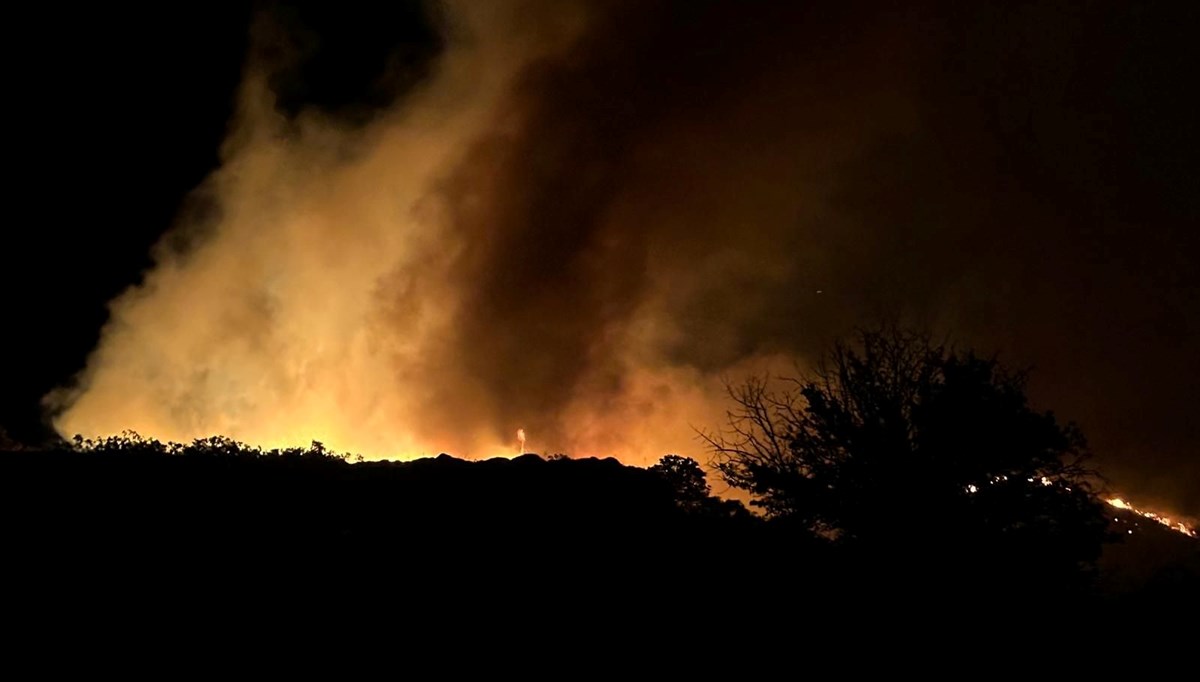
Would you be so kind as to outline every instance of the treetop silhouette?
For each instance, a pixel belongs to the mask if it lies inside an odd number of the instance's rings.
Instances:
[[[804,532],[842,544],[861,546],[953,547],[966,554],[987,547],[989,556],[1059,561],[1067,569],[1096,558],[1106,530],[1101,505],[1091,488],[1096,475],[1086,468],[1088,445],[1076,426],[1030,406],[1026,394],[1026,372],[1008,369],[997,360],[935,342],[926,334],[890,327],[858,331],[853,338],[836,342],[809,374],[775,380],[760,376],[728,388],[734,405],[724,431],[700,433],[716,455],[716,468],[727,483],[749,492],[768,518],[801,528]]]

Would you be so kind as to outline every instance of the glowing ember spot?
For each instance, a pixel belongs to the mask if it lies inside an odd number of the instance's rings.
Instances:
[[[1184,523],[1156,513],[1139,509],[1130,504],[1120,497],[1106,499],[1107,503],[1114,507],[1132,512],[1138,515],[1155,521],[1171,529],[1193,538],[1197,538],[1197,531]]]

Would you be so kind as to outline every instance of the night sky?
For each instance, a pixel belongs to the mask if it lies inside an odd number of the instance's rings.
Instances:
[[[198,380],[180,367],[226,360],[273,378],[266,355],[321,364],[309,346],[263,342],[293,333],[281,322],[245,323],[223,287],[246,292],[281,275],[247,275],[259,260],[295,270],[315,252],[353,261],[364,238],[387,243],[388,231],[334,222],[303,232],[273,226],[295,218],[272,204],[331,188],[304,216],[375,215],[389,169],[405,179],[423,139],[452,151],[412,202],[436,215],[403,249],[427,248],[413,277],[397,264],[370,281],[368,346],[399,344],[415,327],[452,308],[444,332],[419,341],[420,361],[396,361],[392,385],[414,376],[425,392],[399,400],[374,385],[366,402],[429,426],[416,435],[427,440],[463,425],[462,447],[524,427],[549,447],[608,442],[589,433],[626,423],[647,395],[699,405],[706,380],[777,355],[811,358],[834,336],[881,318],[912,320],[1032,370],[1034,403],[1081,425],[1114,489],[1144,503],[1200,517],[1200,422],[1195,415],[1200,342],[1200,197],[1195,80],[1200,7],[1193,3],[788,3],[784,2],[499,2],[496,17],[478,9],[275,2],[250,6],[174,3],[162,9],[20,9],[7,22],[10,209],[0,254],[4,299],[0,427],[30,443],[54,433],[42,398],[83,371],[116,298],[151,269],[184,274],[152,284],[146,309],[131,301],[96,371],[96,391],[76,404],[82,423],[108,424],[113,396],[159,381],[176,386],[178,433],[229,423],[238,435],[275,432],[259,423],[215,420],[212,372]],[[144,343],[176,329],[140,316],[181,305],[196,300],[196,320],[235,320],[236,332],[141,365]],[[280,218],[254,223],[267,240],[299,239],[300,247],[281,246],[222,279],[203,269],[211,254],[236,254],[246,212]],[[417,125],[400,115],[440,108],[461,114],[461,123],[389,147]],[[332,277],[310,293],[296,285],[261,306],[273,312],[306,295],[316,311],[340,282]],[[277,153],[297,175],[254,175],[258,158]],[[252,110],[248,74],[261,74],[271,114]],[[497,63],[510,70],[490,100],[478,94]],[[294,403],[256,394],[254,408]],[[438,70],[459,53],[471,68]],[[680,415],[655,414],[644,430]],[[141,378],[119,389],[131,366]],[[228,357],[225,342],[249,349]],[[344,424],[376,425],[353,414]]]

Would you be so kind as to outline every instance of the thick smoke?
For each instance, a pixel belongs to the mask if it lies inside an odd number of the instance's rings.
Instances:
[[[1035,396],[1083,425],[1114,472],[1123,460],[1200,443],[1200,436],[1182,408],[1144,420],[1134,414],[1139,391],[1184,391],[1183,376],[1200,376],[1194,356],[1129,357],[1165,325],[1181,345],[1196,337],[1180,307],[1195,302],[1195,275],[1181,256],[1135,228],[1176,229],[1182,219],[1165,200],[1158,215],[1142,214],[1143,195],[1115,188],[1130,175],[1111,156],[1110,120],[1103,88],[1083,77],[1096,56],[1084,48],[1113,13],[1081,17],[1054,10],[953,10],[910,2],[882,12],[875,3],[547,2],[452,2],[441,8],[446,45],[425,80],[363,126],[311,111],[289,118],[276,106],[267,63],[251,59],[221,166],[158,249],[155,269],[112,305],[112,318],[76,389],[56,396],[60,433],[106,434],[128,429],[176,441],[218,433],[269,445],[320,440],[333,448],[389,457],[448,451],[473,457],[509,453],[518,427],[543,449],[645,462],[671,451],[702,456],[690,426],[717,425],[725,412],[721,383],[750,371],[789,368],[856,323],[900,317],[956,333],[962,340],[1037,365]],[[1130,484],[1174,491],[1125,471]]]

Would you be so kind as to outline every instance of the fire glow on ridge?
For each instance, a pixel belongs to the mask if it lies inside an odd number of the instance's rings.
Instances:
[[[1193,538],[1197,538],[1197,531],[1193,528],[1180,521],[1152,512],[1143,510],[1135,507],[1122,498],[1118,497],[1114,497],[1106,500],[1108,504],[1119,509],[1126,510],[1138,515],[1155,521],[1173,530]]]

